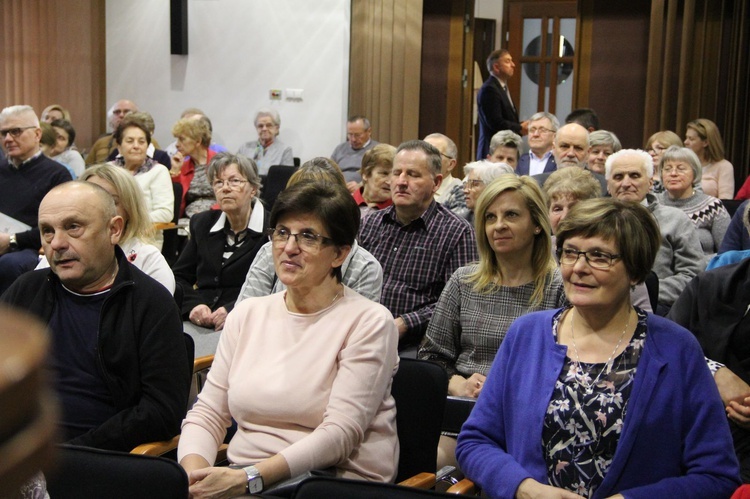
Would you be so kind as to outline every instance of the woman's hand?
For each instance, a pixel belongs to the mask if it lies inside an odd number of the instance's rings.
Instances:
[[[192,309],[189,315],[189,320],[194,324],[203,327],[209,328],[214,326],[211,309],[206,305],[202,304],[198,305]]]
[[[743,401],[730,401],[726,408],[727,416],[739,426],[745,429],[750,429],[750,397],[746,397]]]
[[[466,379],[459,375],[452,376],[449,382],[448,395],[477,398],[483,387],[486,379],[484,375],[475,372],[470,378]]]
[[[209,319],[213,323],[215,331],[219,331],[222,330],[228,313],[225,307],[221,307],[214,311],[211,315]]]
[[[178,151],[171,158],[171,163],[170,174],[173,178],[180,174],[184,159],[183,155]]]
[[[190,485],[189,489],[190,497],[195,499],[210,498],[214,498],[219,499],[236,497],[244,494],[247,487],[247,475],[243,469],[234,469],[223,467],[209,467],[191,471],[188,476]]]
[[[580,499],[582,496],[566,490],[542,484],[528,477],[527,479],[523,480],[516,491],[515,498],[520,499]]]

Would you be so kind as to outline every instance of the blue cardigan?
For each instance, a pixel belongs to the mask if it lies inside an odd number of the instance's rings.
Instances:
[[[728,498],[739,485],[739,470],[723,405],[696,339],[688,331],[666,319],[649,314],[645,346],[639,362],[621,436],[609,470],[593,497],[601,499],[620,492],[627,498],[680,497],[703,498]],[[490,497],[512,498],[521,482],[528,477],[544,484],[548,483],[546,465],[542,449],[543,422],[552,391],[564,363],[567,347],[556,343],[551,330],[553,317],[557,310],[529,314],[515,320],[500,348],[476,405],[458,437],[457,456],[460,467],[466,476],[482,486]]]

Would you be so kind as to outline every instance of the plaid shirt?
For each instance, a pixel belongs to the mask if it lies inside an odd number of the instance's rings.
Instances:
[[[433,200],[422,216],[404,226],[397,220],[394,206],[371,213],[363,220],[358,239],[361,245],[375,256],[383,267],[384,280],[381,303],[388,308],[395,317],[401,317],[409,330],[399,343],[401,347],[418,344],[423,337],[437,301],[445,285],[455,270],[477,259],[477,252],[474,231],[470,224]]]

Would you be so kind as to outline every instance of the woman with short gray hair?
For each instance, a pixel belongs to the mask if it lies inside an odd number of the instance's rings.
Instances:
[[[264,177],[272,165],[281,165],[294,166],[292,147],[276,139],[279,134],[281,120],[278,112],[273,109],[265,108],[258,111],[255,116],[254,123],[258,136],[258,140],[247,142],[239,148],[238,153],[254,160],[258,167],[258,173]]]
[[[662,155],[659,169],[665,192],[657,195],[661,204],[678,208],[685,212],[696,227],[704,254],[710,257],[716,253],[723,239],[730,222],[730,216],[720,200],[701,191],[702,167],[699,159],[695,152],[686,147],[670,146]]]
[[[258,251],[265,242],[264,232],[267,227],[267,214],[258,198],[261,185],[254,162],[246,157],[229,153],[218,153],[209,163],[207,173],[208,181],[214,191],[220,210],[209,210],[194,215],[190,220],[190,238],[173,268],[176,281],[183,288],[182,317],[197,325],[217,330],[222,329],[228,312],[232,310],[251,263]]]

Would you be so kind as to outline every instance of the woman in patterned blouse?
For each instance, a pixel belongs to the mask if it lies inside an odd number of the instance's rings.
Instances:
[[[630,286],[645,280],[660,245],[659,227],[643,206],[607,198],[577,203],[558,227],[557,244],[566,295],[572,307],[529,314],[512,324],[487,378],[482,394],[458,438],[457,455],[462,471],[492,497],[622,498],[679,497],[729,497],[739,483],[738,467],[722,402],[696,339],[688,331],[670,321],[631,306]]]

